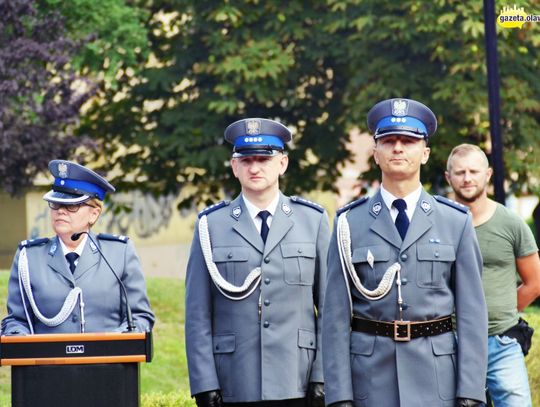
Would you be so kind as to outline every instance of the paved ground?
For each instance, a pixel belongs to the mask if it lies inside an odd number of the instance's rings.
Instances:
[[[185,278],[186,267],[189,255],[190,244],[171,244],[167,245],[143,246],[135,247],[141,259],[143,269],[145,276],[160,277]]]

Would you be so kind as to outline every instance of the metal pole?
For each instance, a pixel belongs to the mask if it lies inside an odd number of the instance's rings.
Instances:
[[[484,0],[485,38],[486,57],[488,81],[489,114],[490,124],[490,129],[492,145],[492,164],[494,172],[493,177],[494,192],[496,201],[504,205],[505,201],[504,180],[504,167],[502,141],[500,125],[500,108],[499,77],[497,51],[497,40],[495,26],[496,23],[495,18],[496,14],[495,9],[494,0]]]

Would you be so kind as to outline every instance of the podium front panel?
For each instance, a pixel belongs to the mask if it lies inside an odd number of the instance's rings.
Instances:
[[[152,357],[152,337],[151,332],[137,333],[95,333],[73,334],[41,334],[22,336],[0,336],[0,362],[1,366],[76,364],[95,364],[141,362],[150,362]]]
[[[63,365],[12,366],[12,407],[60,407],[64,406],[85,407],[138,407],[140,403],[140,376],[138,363],[116,363],[114,364]]]

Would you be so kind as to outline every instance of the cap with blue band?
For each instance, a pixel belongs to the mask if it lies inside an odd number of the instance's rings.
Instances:
[[[435,133],[437,126],[437,121],[433,112],[426,106],[419,102],[409,99],[389,99],[377,103],[368,113],[367,121],[369,130],[374,133],[375,139],[391,135],[402,135],[410,137],[427,139]]]
[[[91,199],[95,199],[104,200],[107,192],[114,192],[115,188],[107,181],[102,177],[93,171],[79,164],[73,162],[62,160],[52,160],[49,164],[49,169],[51,173],[55,178],[51,191],[47,192],[43,197],[46,201],[70,205],[82,203]]]
[[[290,141],[292,137],[290,130],[282,124],[273,120],[258,118],[249,118],[236,121],[227,127],[224,134],[224,139],[233,145],[233,157],[251,156],[255,155],[270,156],[274,155],[278,152],[283,152],[285,148],[285,143]]]

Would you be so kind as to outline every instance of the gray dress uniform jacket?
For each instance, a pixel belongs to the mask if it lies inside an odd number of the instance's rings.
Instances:
[[[305,397],[308,382],[323,382],[319,317],[321,317],[326,274],[326,257],[330,234],[327,214],[321,206],[295,197],[287,197],[281,194],[265,245],[252,220],[241,196],[230,203],[223,202],[201,213],[206,213],[212,246],[212,257],[221,274],[228,282],[241,286],[250,271],[259,266],[263,269],[260,287],[245,299],[236,301],[227,298],[219,292],[210,276],[201,251],[197,222],[187,269],[186,286],[186,346],[191,390],[191,394],[220,389],[225,402],[249,402],[265,400],[280,400]]]
[[[372,290],[377,286],[388,267],[398,261],[402,267],[402,298],[405,303],[404,320],[423,321],[445,317],[455,312],[457,324],[457,341],[453,332],[412,339],[407,342],[396,342],[391,338],[351,330],[350,305],[337,247],[335,230],[332,237],[328,258],[328,276],[323,327],[323,349],[326,403],[354,399],[354,405],[385,407],[454,406],[456,397],[485,400],[484,392],[487,358],[487,315],[481,280],[482,261],[470,214],[453,202],[441,197],[432,197],[423,190],[403,242],[379,192],[370,200],[359,200],[352,204],[346,216],[350,225],[352,258],[356,272],[365,287]],[[367,299],[350,283],[354,314],[366,319],[388,321],[399,320],[396,282],[385,297],[374,301]]]
[[[46,317],[51,318],[59,312],[69,292],[76,286],[82,288],[84,304],[85,332],[98,332],[125,331],[127,327],[125,302],[118,282],[92,242],[88,238],[73,275],[70,271],[57,237],[50,239],[42,239],[21,243],[14,260],[9,281],[7,306],[8,314],[2,321],[2,334],[30,334],[19,287],[18,266],[19,253],[22,247],[26,247],[32,291],[39,311]],[[151,331],[154,321],[154,315],[150,307],[146,292],[146,287],[139,260],[132,242],[126,238],[122,239],[109,235],[91,235],[112,267],[125,286],[131,309],[134,322],[139,331]],[[81,318],[80,309],[77,304],[68,319],[56,327],[50,327],[44,324],[34,315],[26,294],[24,300],[34,327],[34,333],[81,333]]]

